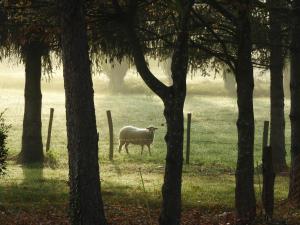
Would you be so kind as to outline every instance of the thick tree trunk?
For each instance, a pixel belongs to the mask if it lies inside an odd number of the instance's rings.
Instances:
[[[42,134],[41,110],[42,106],[41,81],[41,64],[42,48],[40,44],[35,42],[28,44],[22,49],[24,57],[25,65],[25,103],[23,123],[22,147],[20,155],[20,161],[25,164],[30,163],[42,163],[44,157],[43,153]]]
[[[246,224],[254,219],[256,215],[256,202],[254,188],[254,161],[253,157],[254,133],[254,123],[253,100],[253,91],[254,85],[252,61],[251,60],[252,45],[251,36],[250,11],[249,1],[242,1],[245,5],[240,6],[238,25],[237,29],[238,45],[238,49],[236,69],[237,93],[237,102],[239,111],[237,124],[238,136],[238,158],[236,172],[236,182],[235,201],[237,213],[238,224]]]
[[[289,199],[293,202],[300,207],[300,62],[300,0],[294,0],[293,6],[294,12],[292,36],[291,53],[291,84],[290,82],[291,90],[291,109],[290,113],[291,127],[291,169],[290,178]]]
[[[179,225],[181,217],[181,190],[182,176],[183,154],[183,146],[184,124],[183,108],[184,102],[184,98],[177,99],[172,96],[164,102],[165,107],[164,111],[164,115],[166,120],[167,126],[167,133],[165,139],[167,146],[166,166],[165,169],[164,183],[162,189],[162,198],[163,196],[162,209],[159,221],[161,225]]]
[[[271,83],[270,87],[271,101],[271,120],[270,137],[270,141],[273,153],[272,152],[273,160],[273,165],[275,173],[280,172],[287,168],[285,156],[285,128],[284,105],[284,98],[283,75],[283,71],[284,59],[282,45],[282,38],[281,33],[282,33],[280,21],[280,15],[278,15],[277,11],[271,8],[269,22],[270,20],[270,30],[269,37],[271,46],[270,51],[270,69]],[[281,4],[277,0],[269,0],[269,4],[274,7]]]
[[[88,52],[88,44],[87,40],[85,16],[84,1],[78,0],[65,0],[61,2],[62,30],[62,47],[63,55],[65,95],[66,95],[66,112],[69,160],[70,198],[70,211],[71,221],[73,225],[106,225],[107,223],[105,218],[100,187],[99,167],[98,160],[98,139],[97,135],[93,93],[93,87],[90,69],[90,62]]]

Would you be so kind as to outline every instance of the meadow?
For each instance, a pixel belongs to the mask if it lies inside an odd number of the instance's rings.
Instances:
[[[166,129],[164,125],[163,108],[162,102],[148,90],[137,78],[133,76],[126,80],[126,93],[112,94],[107,91],[107,81],[94,77],[95,105],[99,138],[99,150],[103,198],[106,206],[138,207],[154,209],[159,208],[161,200],[161,186],[163,181],[164,163],[166,148],[164,141]],[[235,168],[237,152],[237,137],[236,126],[237,112],[236,99],[228,95],[221,82],[210,82],[189,80],[189,89],[185,106],[185,114],[192,112],[190,165],[184,165],[183,172],[183,204],[184,210],[200,209],[203,211],[220,213],[232,210],[234,206]],[[68,195],[68,168],[65,111],[63,85],[61,79],[57,77],[50,82],[43,81],[43,108],[42,113],[44,146],[46,142],[50,107],[55,109],[52,133],[51,147],[44,169],[34,165],[27,167],[22,167],[15,162],[16,157],[20,150],[21,145],[23,110],[24,101],[23,96],[23,80],[14,76],[9,82],[7,77],[1,78],[0,111],[6,109],[5,116],[8,123],[12,125],[8,138],[9,156],[7,175],[0,178],[0,205],[11,213],[10,219],[18,220],[24,212],[37,215],[39,210],[61,209],[62,217],[65,218]],[[121,127],[129,124],[141,127],[152,125],[158,127],[156,134],[151,157],[146,150],[142,156],[140,153],[140,146],[129,145],[129,156],[124,150],[118,154],[118,132]],[[260,172],[262,142],[263,122],[269,119],[269,100],[266,94],[257,94],[254,100],[255,118],[255,162],[256,166],[255,183],[258,205],[262,204],[260,199],[262,178]],[[288,193],[288,176],[279,176],[276,180],[275,192],[277,205],[282,204]],[[106,111],[111,109],[114,127],[114,159],[111,163],[108,159],[109,139]],[[289,102],[287,98],[286,103],[286,140],[287,158],[289,162],[290,136],[290,128],[288,116]],[[279,212],[281,219],[299,213],[287,210],[287,212]],[[268,93],[265,85],[262,93]]]

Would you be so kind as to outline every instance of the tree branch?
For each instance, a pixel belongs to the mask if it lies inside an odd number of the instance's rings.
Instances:
[[[226,18],[231,21],[234,25],[237,25],[237,17],[225,8],[218,2],[215,0],[204,0],[205,3],[212,7],[220,13]]]
[[[131,47],[134,60],[137,70],[141,77],[149,88],[157,95],[162,99],[165,99],[166,95],[167,97],[168,87],[155,77],[150,70],[148,66],[138,37],[134,28],[135,26],[135,21],[134,21],[137,8],[133,5],[137,3],[137,1],[135,0],[131,0],[130,3],[130,9],[132,9],[128,12],[130,15],[126,24],[126,33]]]

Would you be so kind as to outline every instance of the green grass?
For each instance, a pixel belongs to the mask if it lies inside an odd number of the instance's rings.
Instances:
[[[143,94],[103,94],[99,87],[95,87],[95,103],[98,130],[100,135],[99,147],[100,153],[101,175],[104,199],[106,203],[139,204],[147,198],[150,204],[156,206],[160,206],[166,147],[163,139],[167,128],[161,125],[165,123],[163,115],[163,104],[158,98],[152,95],[149,91]],[[234,203],[234,190],[235,184],[234,175],[237,152],[237,135],[235,122],[237,117],[236,99],[224,96],[203,95],[188,95],[185,106],[185,113],[192,112],[191,153],[190,160],[192,164],[183,168],[183,201],[185,207],[215,207],[232,208]],[[23,168],[9,160],[8,175],[0,179],[0,202],[12,208],[21,207],[37,207],[50,205],[67,205],[68,191],[67,141],[66,137],[64,95],[61,82],[56,81],[52,83],[43,83],[43,107],[42,114],[44,143],[46,138],[50,107],[55,108],[54,119],[52,134],[51,150],[59,162],[58,168],[54,169],[47,167],[43,169],[34,167],[28,168]],[[1,102],[0,111],[7,108],[6,116],[7,120],[12,126],[8,140],[9,153],[11,158],[19,153],[21,144],[23,109],[24,102],[22,89],[18,86],[16,87],[1,88],[0,98]],[[151,157],[146,150],[141,156],[139,146],[129,146],[130,156],[123,151],[120,155],[117,151],[118,145],[117,131],[123,126],[129,124],[142,127],[152,124],[159,127],[156,134]],[[269,119],[269,99],[264,97],[254,99],[256,129],[255,136],[255,162],[261,163],[261,152],[263,121]],[[113,164],[108,159],[108,152],[109,146],[106,110],[111,110],[114,124],[115,142],[115,154]],[[276,187],[276,200],[285,199],[287,195],[288,177],[278,177]],[[287,140],[287,152],[289,149],[290,124],[287,116],[286,136]],[[139,172],[141,168],[147,194],[144,193]],[[258,174],[255,178],[255,185],[259,202],[259,185]],[[190,84],[192,89],[196,88],[196,84]],[[285,102],[288,110],[289,101]],[[96,80],[95,86],[100,82]],[[211,89],[205,85],[206,90]]]

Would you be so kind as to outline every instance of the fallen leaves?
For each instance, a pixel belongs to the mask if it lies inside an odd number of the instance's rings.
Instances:
[[[68,207],[65,205],[55,206],[43,207],[43,209],[35,209],[31,208],[27,209],[17,209],[13,206],[5,208],[3,206],[0,210],[0,225],[70,225],[68,218]],[[148,208],[141,205],[127,205],[115,204],[113,205],[105,206],[105,209],[108,222],[111,225],[158,225],[159,209],[152,209],[148,210]],[[235,214],[232,212],[222,212],[219,208],[213,209],[189,208],[182,211],[182,225],[235,225]],[[299,220],[299,213],[289,218],[285,224],[293,225],[297,225]],[[263,225],[263,222],[257,222],[256,225]],[[276,215],[280,217],[282,215]]]

